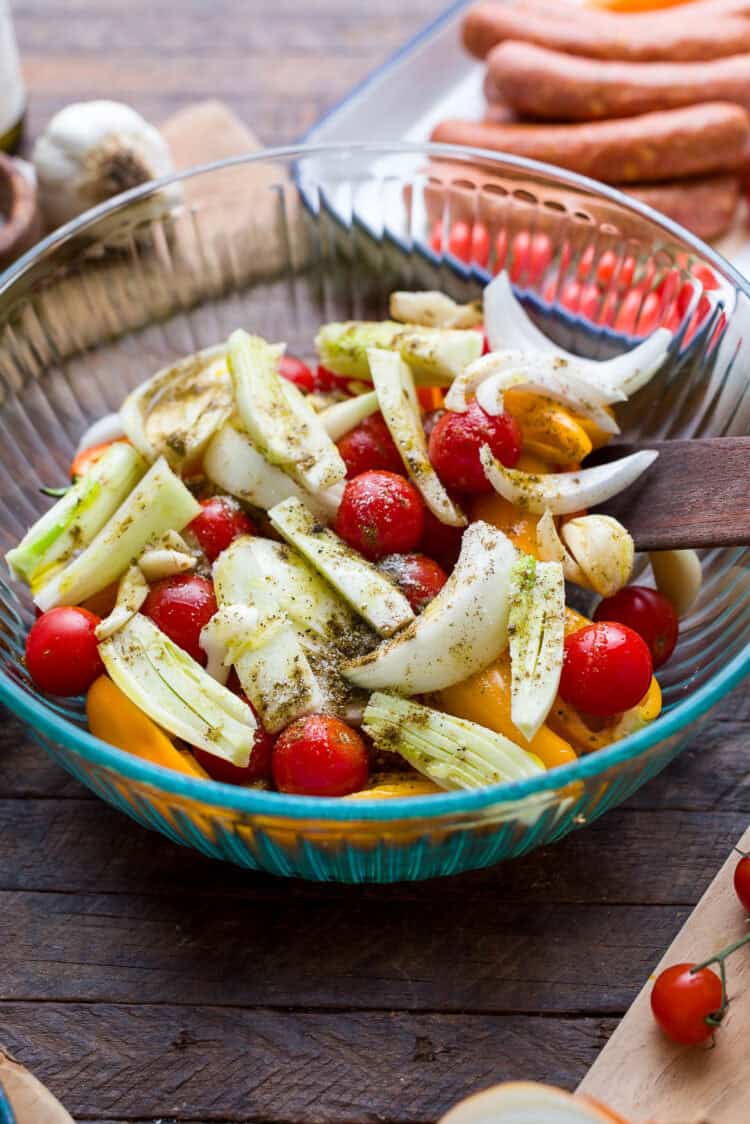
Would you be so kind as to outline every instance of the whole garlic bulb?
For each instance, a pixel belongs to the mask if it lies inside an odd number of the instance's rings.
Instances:
[[[38,179],[40,204],[48,225],[54,227],[70,220],[85,210],[137,185],[170,173],[173,167],[168,146],[158,131],[129,106],[113,101],[99,100],[71,104],[55,114],[34,146],[33,157]]]

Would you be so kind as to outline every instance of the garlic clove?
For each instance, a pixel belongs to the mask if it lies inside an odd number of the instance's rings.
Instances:
[[[702,583],[702,570],[700,560],[695,551],[690,549],[652,551],[649,556],[657,589],[671,601],[679,618],[684,617],[693,606],[699,595]]]
[[[38,180],[40,207],[49,226],[54,227],[71,220],[82,212],[128,189],[169,174],[174,170],[169,148],[158,130],[127,105],[112,101],[100,100],[71,104],[55,114],[35,145],[32,157]],[[169,190],[161,193],[165,202],[171,203],[181,196],[180,185],[172,185]]]
[[[537,524],[536,533],[538,556],[541,561],[550,562],[554,561],[562,563],[565,580],[584,586],[588,584],[585,575],[569,552],[559,536],[553,515],[550,511],[545,511]]]
[[[610,516],[593,514],[576,518],[564,523],[559,536],[585,577],[585,585],[604,597],[611,596],[627,584],[632,574],[634,561],[634,545],[632,537],[618,521]]]

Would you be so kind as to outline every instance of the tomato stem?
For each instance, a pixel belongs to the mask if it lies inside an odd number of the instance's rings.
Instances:
[[[690,974],[694,974],[714,964],[718,964],[722,990],[722,1002],[720,1008],[705,1017],[705,1022],[713,1028],[719,1027],[726,1013],[729,1003],[726,974],[726,959],[734,952],[744,945],[750,943],[750,932],[746,935],[720,951],[708,959],[690,968]]]

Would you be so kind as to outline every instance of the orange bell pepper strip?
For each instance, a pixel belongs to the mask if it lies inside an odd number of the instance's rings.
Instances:
[[[444,793],[446,791],[428,779],[415,772],[407,772],[385,773],[379,776],[375,777],[371,786],[354,793],[345,798],[349,800],[370,799],[388,799]]]
[[[441,409],[444,403],[444,394],[440,387],[419,387],[417,390],[417,396],[421,409],[426,412],[430,412],[434,410]]]
[[[440,692],[438,696],[439,708],[457,717],[472,721],[505,736],[539,758],[547,769],[577,760],[577,754],[569,743],[545,724],[540,729],[531,741],[527,742],[514,725],[511,718],[511,675],[509,654],[507,653],[483,671],[476,673],[466,680]]]
[[[518,422],[522,429],[524,450],[534,454],[552,464],[568,465],[580,462],[592,451],[592,441],[580,421],[568,410],[555,401],[531,391],[514,388],[504,394],[505,409]]]
[[[570,411],[570,416],[580,427],[585,433],[590,440],[592,449],[595,450],[607,445],[612,439],[613,435],[600,428],[597,423],[588,418]],[[602,408],[614,418],[614,412],[610,406],[605,406]]]
[[[122,436],[83,449],[74,457],[70,469],[70,475],[73,480],[86,474],[102,457],[113,443],[129,441],[127,437]]]
[[[540,516],[524,511],[497,493],[493,492],[474,497],[469,514],[472,520],[483,520],[505,533],[518,549],[538,558],[536,531]],[[517,467],[523,471],[536,474],[543,474],[550,471],[549,465],[534,455],[524,452],[520,457]]]
[[[170,769],[188,776],[208,779],[208,775],[189,753],[179,750],[165,733],[122,692],[113,681],[106,676],[100,676],[89,689],[86,700],[86,709],[90,731],[102,740],[143,759]]]

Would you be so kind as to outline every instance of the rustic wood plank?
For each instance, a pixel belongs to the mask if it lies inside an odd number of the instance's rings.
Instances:
[[[378,900],[360,901],[352,892],[323,900],[271,895],[240,901],[217,897],[196,908],[196,894],[128,895],[0,892],[0,999],[192,1004],[203,1003],[231,1006],[425,1010],[619,1015],[634,998],[638,985],[686,919],[691,907],[515,903],[488,889],[481,902],[469,900],[462,909],[453,895],[444,900],[433,891],[421,900],[402,900],[385,891]]]
[[[153,834],[99,801],[0,800],[0,889],[149,895],[192,894],[198,887],[204,899],[229,898],[236,902],[312,900],[330,903],[368,903],[376,925],[379,903],[385,900],[427,903],[435,898],[481,903],[486,895],[526,904],[621,903],[690,905],[711,879],[717,863],[747,821],[747,811],[721,808],[711,813],[676,810],[640,810],[625,805],[554,846],[538,850],[513,862],[434,883],[406,883],[395,886],[351,888],[277,879],[211,860]]]
[[[467,1092],[510,1077],[544,1078],[569,1087],[580,1079],[614,1027],[613,1019],[552,1020],[514,1016],[454,1016],[441,1014],[285,1012],[195,1007],[2,1003],[0,1021],[8,1048],[62,1100],[76,1120],[108,1116],[120,1121],[169,1117],[197,1121],[352,1122],[392,1120],[433,1121]]]

